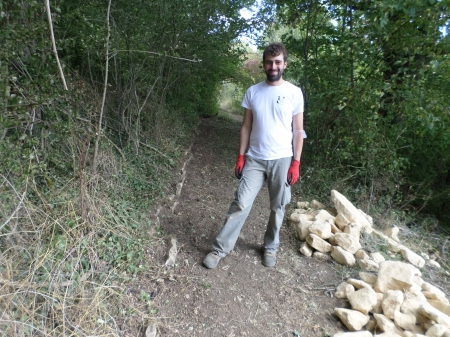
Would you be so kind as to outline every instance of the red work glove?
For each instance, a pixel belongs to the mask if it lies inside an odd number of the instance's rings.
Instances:
[[[287,182],[290,184],[288,185],[293,185],[296,183],[300,176],[300,161],[296,160],[293,160],[290,167],[288,171],[287,178]]]
[[[244,155],[240,155],[239,153],[235,168],[235,175],[237,179],[241,179],[242,175],[242,173],[245,163],[245,159]]]

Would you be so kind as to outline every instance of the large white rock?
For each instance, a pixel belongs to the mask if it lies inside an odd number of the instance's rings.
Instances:
[[[307,202],[297,202],[297,207],[301,209],[307,209],[311,206],[309,206],[309,202],[305,201]]]
[[[348,295],[354,292],[355,292],[355,290],[354,286],[346,282],[342,282],[336,289],[336,291],[334,295],[337,298],[348,298]]]
[[[354,331],[361,330],[364,326],[369,321],[370,317],[358,311],[354,310],[347,309],[341,308],[335,308],[334,313],[340,318],[342,322],[349,330]]]
[[[326,208],[326,206],[322,203],[316,200],[314,200],[311,202],[311,206],[314,210],[315,209],[321,210]]]
[[[422,268],[425,264],[425,260],[419,255],[412,251],[408,248],[402,245],[399,246],[400,251],[399,251],[403,258],[410,263],[417,267]]]
[[[331,190],[331,200],[335,207],[338,213],[342,213],[350,222],[358,224],[361,229],[367,227],[371,227],[370,223],[364,215],[344,196],[335,190]]]
[[[385,332],[389,332],[397,334],[401,336],[403,335],[403,334],[402,330],[397,327],[394,323],[394,322],[389,319],[383,315],[375,313],[374,316],[380,329]]]
[[[331,251],[331,245],[327,242],[316,235],[315,234],[311,234],[306,237],[306,242],[312,247],[320,252],[325,253],[327,253]]]
[[[374,287],[375,291],[384,293],[388,290],[406,290],[410,289],[413,284],[413,280],[414,276],[422,276],[419,270],[413,266],[409,264],[397,261],[385,261],[380,264],[380,268],[378,272],[378,277],[375,283]]]
[[[395,311],[399,311],[404,300],[404,296],[402,291],[398,290],[386,290],[385,295],[382,303],[383,313],[386,317],[390,319],[394,319],[394,315]]]
[[[355,254],[360,248],[361,250],[361,245],[358,238],[355,237],[351,235],[344,233],[336,233],[335,236],[335,240],[337,244],[345,250],[353,254]]]
[[[364,314],[368,314],[371,309],[377,304],[377,297],[375,291],[369,287],[365,287],[358,290],[348,295],[348,299],[351,305],[352,309],[360,311]]]
[[[309,232],[318,236],[322,239],[326,240],[330,238],[332,235],[330,222],[325,222],[317,221],[317,219],[314,223],[309,226]]]
[[[371,226],[373,226],[373,218],[369,215],[365,213],[365,212],[360,209],[357,210],[367,219]]]
[[[331,255],[334,260],[338,263],[342,265],[349,266],[353,266],[356,262],[354,255],[338,246],[332,246],[331,249]]]

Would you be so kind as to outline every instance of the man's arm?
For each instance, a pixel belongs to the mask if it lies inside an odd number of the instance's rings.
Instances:
[[[293,140],[293,146],[294,160],[300,161],[303,145],[304,134],[303,127],[303,114],[302,112],[293,116],[293,133],[294,131]]]
[[[244,155],[247,149],[249,142],[253,121],[253,115],[252,110],[248,109],[244,109],[244,117],[242,125],[240,130],[239,149],[239,155]]]

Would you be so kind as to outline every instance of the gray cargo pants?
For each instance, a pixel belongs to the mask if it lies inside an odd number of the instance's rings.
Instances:
[[[290,186],[287,182],[287,173],[291,163],[291,157],[274,160],[261,160],[246,156],[242,177],[237,188],[234,201],[231,203],[224,225],[218,234],[213,244],[213,249],[217,252],[219,256],[224,257],[233,249],[243,225],[250,211],[255,198],[266,180],[267,180],[270,200],[270,215],[264,239],[264,248],[266,252],[276,253],[279,245],[279,232],[283,221],[286,204],[290,202],[291,194],[291,190]]]

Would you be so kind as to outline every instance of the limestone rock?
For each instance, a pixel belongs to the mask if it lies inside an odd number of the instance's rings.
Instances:
[[[354,255],[338,246],[332,246],[331,249],[331,255],[333,259],[337,262],[342,265],[349,266],[353,266],[356,262]]]
[[[422,288],[424,281],[421,277],[417,276],[416,275],[413,279],[413,282],[418,285]]]
[[[365,329],[370,331],[373,332],[374,332],[374,331],[376,327],[376,321],[374,319],[370,319],[368,323],[365,325]]]
[[[402,245],[399,246],[400,250],[400,253],[405,260],[417,267],[422,268],[425,264],[425,260],[419,255],[415,253],[408,248]]]
[[[380,268],[378,272],[378,277],[375,283],[374,287],[375,291],[381,292],[385,292],[388,290],[406,290],[410,289],[413,283],[413,276],[421,276],[420,270],[411,265],[403,262],[397,261],[385,261],[380,264]]]
[[[376,337],[404,337],[403,334],[400,335],[393,332],[386,332],[379,334],[373,336]]]
[[[391,252],[395,253],[399,253],[401,245],[391,238],[388,237],[386,240],[388,246],[388,250]]]
[[[157,335],[157,328],[155,324],[151,325],[149,325],[146,329],[145,333],[145,337],[156,337]]]
[[[439,263],[432,259],[430,259],[426,261],[426,264],[432,267],[440,269],[441,267]]]
[[[309,226],[313,223],[312,219],[315,219],[309,215],[304,214],[300,214],[294,218],[298,221],[293,221],[292,218],[295,216],[292,213],[291,217],[291,222],[292,220],[291,227],[292,225],[297,234],[298,239],[301,241],[305,241],[306,238],[309,234]]]
[[[431,284],[427,282],[423,282],[422,287],[423,293],[425,297],[432,300],[436,300],[448,305],[449,304],[444,292],[443,292],[439,289]]]
[[[438,324],[434,324],[427,330],[425,335],[428,337],[441,337],[446,333],[447,329],[444,325]]]
[[[377,263],[380,264],[380,263],[385,261],[385,259],[383,255],[381,253],[377,252],[374,252],[370,254],[370,258]]]
[[[378,271],[379,267],[380,267],[379,264],[374,261],[370,260],[358,260],[358,264],[362,270],[367,271]]]
[[[311,257],[313,253],[313,249],[308,243],[304,242],[305,243],[302,243],[299,250],[304,256]]]
[[[422,324],[430,322],[429,318],[421,314],[420,315],[419,308],[427,301],[423,302],[416,298],[406,298],[403,303],[400,310],[402,313],[415,315],[414,316],[416,317],[416,321],[418,324]]]
[[[348,278],[350,279],[347,279],[347,283],[349,283],[353,285],[356,289],[369,288],[373,289],[371,288],[373,287],[369,284],[361,280],[356,279],[352,278]]]
[[[326,240],[330,238],[332,235],[330,222],[324,222],[317,220],[313,223],[313,224],[309,226],[309,232],[316,235],[322,239]]]
[[[336,289],[336,291],[334,295],[337,298],[348,298],[348,295],[354,292],[355,292],[355,290],[354,286],[346,282],[342,282]]]
[[[369,256],[365,251],[361,249],[359,250],[355,253],[355,256],[357,259],[368,260],[371,258]]]
[[[337,224],[333,223],[329,225],[331,225],[331,230],[333,234],[339,233],[342,232],[336,225]]]
[[[441,312],[433,307],[429,304],[428,303],[420,306],[418,311],[421,314],[440,324],[444,325],[446,328],[450,328],[450,316],[447,315]]]
[[[377,297],[375,291],[369,287],[365,287],[348,295],[348,299],[351,305],[352,309],[360,311],[364,314],[368,314],[371,309],[377,304]]]
[[[377,276],[374,274],[366,272],[359,272],[359,274],[358,274],[362,281],[363,281],[371,285],[372,286],[374,285],[377,279]]]
[[[356,331],[354,332],[348,332],[338,333],[332,336],[335,337],[373,337],[373,335],[368,331]]]
[[[338,333],[332,336],[335,337],[373,337],[373,335],[368,331],[356,331],[354,332],[348,332]]]
[[[306,239],[307,243],[312,247],[320,252],[325,253],[327,253],[331,251],[331,245],[327,242],[316,235],[315,234],[311,234],[306,237]]]
[[[326,206],[322,203],[316,200],[314,200],[311,202],[311,206],[313,209],[317,209],[321,210],[326,208]]]
[[[347,198],[335,190],[331,191],[331,199],[338,213],[342,213],[350,222],[358,224],[361,229],[365,227],[371,227],[370,223],[364,215],[359,211],[357,209]]]
[[[335,223],[335,217],[325,210],[323,209],[321,209],[315,217],[315,222],[324,222]]]
[[[313,253],[313,258],[314,258],[321,261],[326,262],[330,260],[330,258],[328,254],[317,251]]]
[[[297,202],[297,207],[301,209],[307,209],[311,206],[309,206],[309,202]]]
[[[336,217],[335,218],[335,222],[338,227],[340,230],[344,230],[346,226],[350,223],[346,217],[342,213],[338,213]]]
[[[174,266],[176,261],[177,255],[177,240],[175,237],[171,237],[169,241],[169,249],[167,253],[167,259],[165,263],[166,266]]]
[[[427,299],[427,302],[435,308],[440,311],[449,316],[450,316],[450,307],[448,304],[444,304],[443,302],[435,300]]]
[[[342,308],[335,308],[334,313],[340,318],[342,322],[349,330],[354,331],[361,330],[363,327],[369,320],[369,316],[355,310],[346,309]]]
[[[382,306],[382,302],[384,298],[384,294],[382,293],[376,292],[377,300],[377,304],[372,308],[371,313],[378,313],[382,314],[383,313]]]
[[[345,227],[343,232],[353,236],[356,237],[359,241],[361,229],[360,228],[356,223],[350,223]]]
[[[416,327],[416,318],[414,315],[410,314],[404,314],[399,311],[394,312],[394,323],[399,327],[406,330],[414,332],[419,332],[418,327]],[[420,330],[420,332],[424,332],[422,331]]]
[[[385,332],[389,332],[397,334],[401,336],[403,335],[402,330],[397,327],[392,321],[385,316],[384,315],[375,313],[374,316],[377,322],[378,327],[383,331]]]
[[[382,304],[383,312],[386,317],[390,319],[394,319],[394,313],[395,311],[399,311],[403,302],[404,298],[403,292],[399,290],[387,290],[384,297]]]
[[[359,244],[359,239],[351,235],[344,233],[336,233],[335,236],[336,243],[345,250],[353,254],[355,254],[361,247],[360,242]]]
[[[335,238],[335,235],[333,234],[328,240],[329,243],[334,246],[338,246],[337,245]]]
[[[400,241],[398,237],[399,229],[397,226],[393,226],[393,227],[386,229],[384,232],[385,235],[393,239],[394,241],[399,242],[401,242]]]

